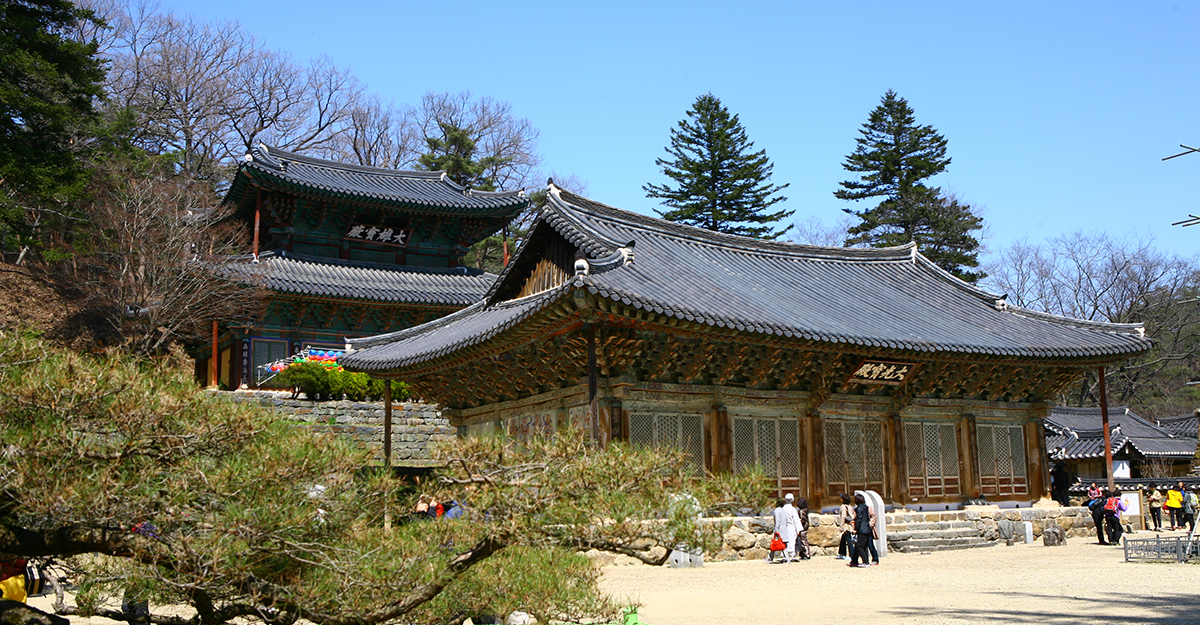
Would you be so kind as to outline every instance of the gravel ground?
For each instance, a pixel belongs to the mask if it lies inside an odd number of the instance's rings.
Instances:
[[[708,563],[702,568],[690,569],[638,566],[610,566],[604,570],[602,586],[616,598],[640,604],[639,619],[651,625],[742,623],[757,625],[808,623],[904,623],[908,624],[979,623],[1149,623],[1160,625],[1200,622],[1200,564],[1124,563],[1123,549],[1073,538],[1063,547],[1045,547],[1040,544],[1005,546],[925,554],[888,554],[878,567],[850,569],[844,561],[825,556],[798,563],[732,562]],[[1134,537],[1143,538],[1154,534],[1139,533]]]

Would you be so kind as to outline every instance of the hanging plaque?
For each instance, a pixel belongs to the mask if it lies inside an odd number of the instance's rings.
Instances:
[[[406,233],[404,230],[363,224],[350,224],[344,236],[348,240],[367,241],[379,244],[397,246],[405,246]]]
[[[850,377],[848,382],[871,384],[898,385],[903,383],[917,365],[912,363],[866,360],[860,366]]]

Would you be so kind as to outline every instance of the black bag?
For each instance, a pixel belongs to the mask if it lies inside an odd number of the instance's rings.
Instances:
[[[45,579],[45,571],[33,560],[27,561],[24,574],[25,588],[27,595],[32,596],[37,596],[44,593]]]

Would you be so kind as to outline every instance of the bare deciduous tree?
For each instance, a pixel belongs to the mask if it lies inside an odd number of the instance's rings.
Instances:
[[[512,190],[525,188],[534,183],[532,175],[540,164],[540,157],[536,151],[539,132],[527,118],[518,118],[513,114],[511,105],[486,96],[476,99],[469,90],[456,93],[426,93],[414,114],[414,122],[423,140],[434,139],[445,140],[443,128],[447,126],[464,130],[475,143],[476,160],[488,163],[484,176],[492,181],[498,190]]]
[[[1153,417],[1190,412],[1198,398],[1184,387],[1200,359],[1200,268],[1195,258],[1181,258],[1156,250],[1152,237],[1136,235],[1118,239],[1102,233],[1073,233],[1051,239],[1039,246],[1021,240],[999,253],[999,259],[988,267],[988,287],[1008,295],[1009,302],[1022,307],[1075,318],[1120,323],[1144,323],[1146,334],[1157,343],[1148,355],[1107,372],[1113,401],[1135,406]],[[1077,395],[1063,398],[1064,403],[1084,404],[1097,402],[1095,376],[1084,378]]]
[[[212,322],[243,323],[261,311],[263,299],[259,282],[253,275],[232,277],[218,269],[228,256],[245,248],[246,234],[225,221],[224,209],[211,208],[216,202],[209,189],[168,172],[149,170],[134,171],[130,166],[111,165],[105,180],[109,183],[94,190],[93,201],[86,209],[98,232],[92,244],[94,252],[87,257],[88,270],[82,284],[103,309],[112,311],[113,321],[136,352],[158,353],[177,341],[194,341],[207,337]]]
[[[806,219],[795,222],[793,230],[788,235],[791,241],[803,244],[828,247],[843,247],[846,237],[846,233],[854,222],[853,218],[846,214],[842,214],[834,225],[828,225],[822,220],[815,216],[810,216]]]

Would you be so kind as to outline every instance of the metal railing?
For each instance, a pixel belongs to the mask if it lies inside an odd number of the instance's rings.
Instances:
[[[1160,536],[1147,539],[1125,539],[1123,544],[1126,562],[1137,561],[1163,561],[1186,562],[1193,556],[1200,557],[1200,541],[1197,536],[1190,534],[1186,536],[1164,538]]]

